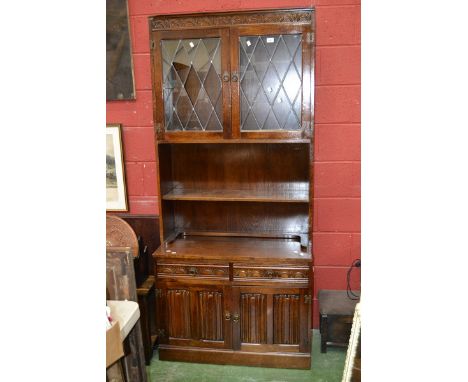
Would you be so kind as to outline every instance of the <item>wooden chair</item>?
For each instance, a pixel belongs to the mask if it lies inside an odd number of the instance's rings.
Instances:
[[[138,254],[138,240],[132,228],[123,220],[115,216],[107,216],[106,223],[106,286],[111,300],[128,300],[138,302],[133,260]],[[142,334],[140,319],[128,335],[124,345],[126,349],[126,354],[123,361],[127,382],[146,382],[147,378]]]
[[[112,243],[116,245],[126,245],[131,246],[134,254],[134,269],[137,288],[137,297],[140,308],[140,319],[144,348],[146,365],[150,364],[153,354],[153,349],[156,343],[158,337],[155,325],[156,320],[155,313],[156,300],[155,289],[155,278],[153,274],[154,268],[151,253],[160,246],[159,237],[155,232],[159,232],[159,228],[157,225],[157,219],[155,216],[122,214],[118,217],[123,219],[129,226],[132,231],[126,239],[121,236],[121,233],[118,228],[112,235]],[[137,254],[133,249],[135,246],[135,239],[139,250]],[[120,220],[117,224],[120,226]]]

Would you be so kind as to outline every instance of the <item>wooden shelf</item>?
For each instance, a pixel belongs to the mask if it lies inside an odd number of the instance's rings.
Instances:
[[[269,139],[265,138],[265,139],[258,138],[254,139],[250,138],[236,139],[219,139],[215,140],[211,139],[195,138],[190,138],[178,137],[177,139],[163,140],[158,140],[156,144],[163,144],[161,145],[170,144],[206,144],[204,143],[213,144],[253,144],[271,144],[275,143],[286,144],[293,144],[297,143],[306,144],[311,144],[311,139]]]
[[[234,201],[257,202],[301,203],[305,203],[309,202],[309,189],[294,189],[262,190],[241,190],[219,189],[198,189],[176,188],[162,196],[162,200],[207,201]]]
[[[299,239],[274,237],[236,236],[224,236],[221,234],[214,236],[178,233],[171,239],[167,240],[155,253],[157,258],[174,257],[181,259],[215,259],[229,261],[252,261],[256,260],[269,261],[302,262],[305,260],[311,260],[311,254],[309,249],[302,247]]]

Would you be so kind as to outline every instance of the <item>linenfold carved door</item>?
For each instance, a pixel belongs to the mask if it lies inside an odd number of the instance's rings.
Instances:
[[[309,331],[310,303],[309,289],[305,288],[239,287],[233,287],[233,313],[239,317],[238,321],[233,322],[233,346],[234,350],[267,352],[271,351],[292,352],[307,352],[310,345]]]
[[[160,314],[158,327],[162,329],[161,336],[163,342],[172,345],[199,346],[213,348],[231,348],[231,329],[230,320],[225,319],[228,302],[228,292],[224,286],[192,285],[179,283],[169,284],[157,290],[158,306],[165,310],[165,314]]]

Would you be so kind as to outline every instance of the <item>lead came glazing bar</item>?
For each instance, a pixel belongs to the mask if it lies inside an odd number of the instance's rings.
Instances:
[[[272,130],[300,130],[301,126],[302,82],[302,34],[293,34],[289,35],[259,36],[240,36],[239,59],[240,77],[241,131]]]
[[[220,38],[203,38],[200,39],[161,40],[161,49],[163,68],[163,82],[165,125],[166,131],[222,131],[222,114],[221,53]]]

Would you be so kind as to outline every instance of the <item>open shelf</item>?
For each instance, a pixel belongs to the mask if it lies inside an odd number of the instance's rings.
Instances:
[[[205,259],[209,258],[218,259],[229,261],[269,260],[276,261],[280,260],[295,261],[311,260],[310,250],[301,245],[300,237],[295,235],[262,236],[235,234],[218,234],[188,233],[180,232],[175,234],[164,243],[156,252],[156,257],[175,256],[181,259]]]
[[[205,201],[230,201],[263,202],[299,203],[305,203],[309,202],[309,189],[282,189],[276,190],[272,189],[266,190],[244,190],[222,189],[202,189],[180,188],[175,188],[162,196],[163,200]]]

